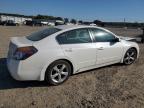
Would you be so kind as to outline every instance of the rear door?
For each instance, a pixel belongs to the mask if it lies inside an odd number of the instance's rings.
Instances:
[[[66,32],[58,36],[57,35],[57,39],[66,56],[71,59],[75,63],[79,70],[80,69],[86,67],[88,67],[94,65],[95,65],[96,57],[96,51],[95,46],[96,45],[92,44],[92,40],[90,35],[88,29],[84,28],[80,29],[77,29],[69,31]]]
[[[91,30],[90,30],[93,35],[94,41],[96,48],[97,56],[96,65],[101,65],[103,64],[115,62],[119,62],[121,60],[123,52],[123,47],[122,43],[118,41],[117,42],[115,41],[116,42],[112,41],[116,39],[116,38],[118,39],[115,35],[109,32],[102,29],[96,28],[91,28]]]

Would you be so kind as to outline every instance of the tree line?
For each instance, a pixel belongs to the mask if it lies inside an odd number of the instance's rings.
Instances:
[[[61,20],[65,22],[66,23],[71,23],[76,24],[76,23],[88,25],[92,23],[93,23],[99,26],[105,27],[105,26],[120,27],[144,27],[144,23],[132,22],[104,22],[100,20],[89,21],[85,21],[81,20],[71,19],[71,20],[67,18],[58,17],[50,16],[42,15],[39,15],[31,17],[34,19],[41,19],[56,20]]]
[[[90,21],[86,21],[73,19],[58,17],[53,16],[43,15],[39,14],[35,16],[29,16],[17,14],[12,14],[4,13],[0,13],[0,15],[14,16],[19,17],[29,17],[33,19],[37,19],[52,20],[60,20],[65,22],[63,23],[69,23],[78,24],[76,23],[88,25],[92,23],[96,24],[96,25],[104,27],[105,26],[121,27],[144,27],[144,23],[132,22],[134,23],[130,22],[105,22],[98,20]]]

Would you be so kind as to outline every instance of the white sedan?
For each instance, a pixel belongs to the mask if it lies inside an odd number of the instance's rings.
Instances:
[[[91,26],[86,26],[63,25],[54,27],[50,28],[47,28],[38,32],[34,33],[29,36],[23,37],[15,37],[11,38],[11,42],[10,42],[8,55],[7,62],[8,69],[10,73],[14,79],[23,81],[28,80],[36,80],[41,81],[45,80],[49,83],[53,85],[58,85],[62,83],[68,79],[70,75],[78,73],[84,71],[104,66],[109,65],[116,63],[122,63],[127,65],[131,64],[138,58],[139,54],[139,48],[137,43],[120,38],[116,35],[109,31],[103,28]]]

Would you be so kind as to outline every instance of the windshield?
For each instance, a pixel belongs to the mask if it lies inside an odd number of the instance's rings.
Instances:
[[[30,34],[32,35],[27,36],[27,40],[28,39],[32,41],[38,41],[44,39],[42,38],[46,38],[46,37],[51,35],[61,30],[57,28],[46,28],[48,29],[44,29],[40,31]]]

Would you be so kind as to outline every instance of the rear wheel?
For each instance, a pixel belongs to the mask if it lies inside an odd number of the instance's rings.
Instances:
[[[49,66],[46,72],[45,79],[48,83],[54,85],[58,85],[64,82],[68,79],[70,75],[72,70],[71,69],[71,65],[67,62],[63,60],[60,60],[56,61]]]
[[[132,48],[130,48],[126,53],[124,57],[123,62],[124,64],[129,65],[133,63],[136,59],[137,57],[137,53],[136,49]]]

